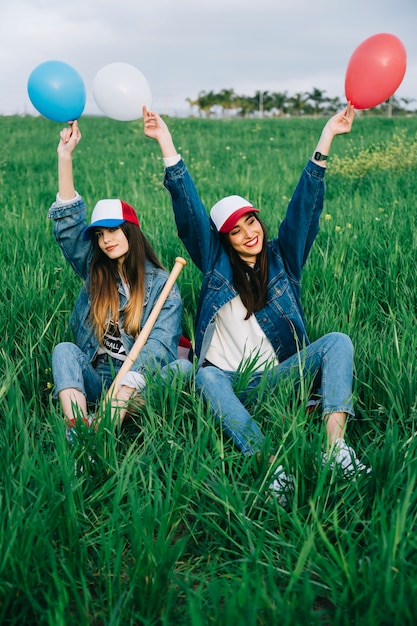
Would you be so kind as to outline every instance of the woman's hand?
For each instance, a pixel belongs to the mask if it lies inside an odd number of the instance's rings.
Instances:
[[[355,114],[353,105],[349,102],[346,108],[329,119],[323,129],[319,140],[313,154],[317,152],[321,153],[323,155],[329,155],[331,145],[333,139],[336,135],[349,133],[352,127]],[[326,167],[326,162],[322,160],[318,161],[313,157],[311,158],[314,162],[322,167]]]
[[[145,136],[154,139],[159,140],[164,134],[169,133],[168,128],[166,124],[158,114],[148,109],[144,105],[143,109],[144,129]]]
[[[57,151],[60,156],[63,156],[67,155],[71,156],[80,140],[82,136],[77,121],[69,122],[69,126],[62,129],[60,133],[60,140],[58,146]]]
[[[149,138],[157,140],[161,149],[162,155],[164,157],[170,157],[175,156],[177,152],[173,143],[171,135],[167,125],[157,113],[149,110],[144,106],[143,108],[144,134]]]
[[[329,119],[323,131],[329,130],[333,137],[338,134],[342,134],[349,133],[352,127],[353,122],[355,115],[354,106],[349,102],[346,108]]]

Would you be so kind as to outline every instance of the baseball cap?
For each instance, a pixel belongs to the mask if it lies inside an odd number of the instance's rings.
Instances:
[[[137,215],[134,209],[127,203],[119,199],[105,199],[98,201],[94,208],[91,218],[91,223],[83,230],[83,239],[87,240],[91,239],[94,229],[98,227],[110,228],[119,226],[126,221],[134,224],[140,227]]]
[[[259,212],[259,209],[254,208],[252,204],[243,197],[236,195],[232,195],[223,198],[213,206],[210,212],[210,217],[218,232],[227,233],[231,231],[242,216],[248,213]]]

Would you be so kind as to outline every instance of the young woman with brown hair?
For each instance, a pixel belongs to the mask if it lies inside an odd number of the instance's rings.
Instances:
[[[79,125],[75,122],[61,131],[58,147],[58,195],[47,216],[54,220],[54,235],[66,259],[84,282],[71,316],[71,324],[76,343],[62,342],[55,347],[52,357],[52,368],[55,387],[55,397],[59,397],[66,420],[72,425],[79,419],[87,421],[87,402],[96,402],[110,385],[126,358],[165,284],[168,276],[140,227],[136,212],[129,204],[119,199],[105,199],[98,202],[93,211],[90,225],[86,224],[86,205],[74,188],[72,159],[74,151],[81,138]],[[175,367],[183,366],[184,372],[190,365],[186,360],[176,361],[181,329],[182,302],[178,288],[174,286],[164,304],[145,344],[138,357],[121,380],[117,395],[116,409],[123,420],[127,404],[133,393],[142,391],[146,383],[146,376],[177,361]]]

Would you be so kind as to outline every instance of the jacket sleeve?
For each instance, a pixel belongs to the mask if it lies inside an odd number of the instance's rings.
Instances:
[[[195,265],[205,274],[212,267],[212,260],[217,255],[220,244],[217,234],[212,228],[209,216],[200,198],[194,183],[183,161],[181,159],[176,165],[165,168],[164,185],[171,195],[172,205],[179,237],[183,242]]]
[[[278,239],[280,250],[289,277],[296,282],[300,282],[302,270],[306,262],[319,227],[319,219],[323,208],[325,187],[324,180],[325,168],[318,166],[310,160],[304,169],[287,209],[286,215],[279,228]]]
[[[48,218],[54,220],[54,226],[53,230],[55,238],[66,260],[74,270],[78,274],[85,280],[88,276],[92,255],[92,247],[90,241],[84,241],[82,237],[83,230],[86,226],[86,208],[83,199],[78,195],[73,202],[67,202],[63,203],[58,200],[51,205],[48,214]]]

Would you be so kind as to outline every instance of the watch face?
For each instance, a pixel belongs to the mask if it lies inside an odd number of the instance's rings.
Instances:
[[[327,155],[324,155],[318,151],[316,151],[314,155],[314,159],[319,161],[328,159],[327,158]]]

